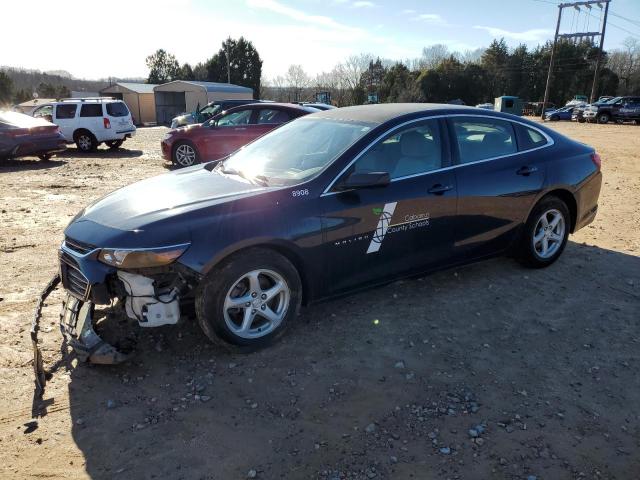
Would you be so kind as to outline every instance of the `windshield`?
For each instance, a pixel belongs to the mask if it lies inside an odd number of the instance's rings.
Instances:
[[[201,109],[199,113],[208,117],[210,117],[218,113],[221,109],[221,105],[219,104],[212,104],[207,106],[206,106],[202,109]]]
[[[257,179],[270,186],[282,186],[296,184],[310,179],[317,175],[343,152],[372,129],[372,124],[356,122],[337,121],[320,118],[316,119],[299,119],[284,125],[243,148],[221,163],[219,167],[223,173],[236,173],[248,179]]]
[[[617,102],[623,98],[624,97],[617,97],[610,99],[603,103],[609,104],[613,104]]]

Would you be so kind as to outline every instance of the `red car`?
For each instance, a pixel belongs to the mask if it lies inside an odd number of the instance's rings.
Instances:
[[[187,167],[197,163],[220,159],[232,153],[257,138],[291,120],[319,110],[294,104],[274,103],[257,103],[235,107],[225,111],[203,123],[179,128],[169,131],[161,142],[161,146],[163,158],[172,161],[177,167]]]

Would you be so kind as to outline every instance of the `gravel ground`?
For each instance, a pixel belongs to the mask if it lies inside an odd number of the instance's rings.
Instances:
[[[556,123],[551,127],[596,147],[603,159],[604,182],[598,217],[592,225],[572,236],[563,257],[549,269],[528,271],[509,259],[498,259],[391,285],[305,309],[284,340],[269,349],[247,355],[224,353],[207,342],[194,321],[159,329],[139,330],[112,311],[108,322],[135,332],[138,352],[132,362],[112,367],[81,366],[61,355],[56,322],[62,295],[55,293],[44,310],[42,341],[46,365],[56,369],[46,391],[39,419],[32,421],[33,382],[28,327],[37,294],[56,270],[56,253],[65,225],[84,205],[125,184],[168,171],[158,149],[163,127],[142,129],[118,151],[83,155],[74,149],[48,163],[25,159],[0,163],[0,478],[36,478],[309,479],[479,479],[628,479],[640,477],[640,376],[640,258],[640,127],[629,125],[591,125]]]

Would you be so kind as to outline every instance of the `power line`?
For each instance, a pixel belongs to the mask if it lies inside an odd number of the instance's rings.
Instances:
[[[636,26],[640,26],[640,20],[634,20],[623,16],[616,13],[612,11],[610,14],[616,17],[626,21]]]

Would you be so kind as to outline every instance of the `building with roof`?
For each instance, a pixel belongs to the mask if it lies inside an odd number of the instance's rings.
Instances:
[[[240,99],[253,99],[253,89],[232,84],[212,82],[178,80],[159,85],[154,87],[157,124],[170,124],[173,117],[183,113],[192,112],[215,100]]]
[[[156,122],[156,109],[154,89],[157,85],[153,84],[121,82],[117,82],[101,90],[100,93],[103,96],[109,96],[123,100],[128,107],[132,115],[135,124],[139,125],[144,124],[152,124]]]

